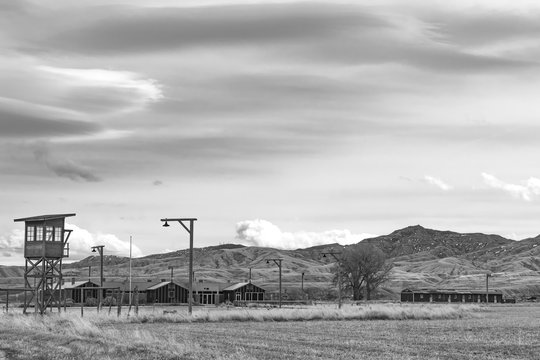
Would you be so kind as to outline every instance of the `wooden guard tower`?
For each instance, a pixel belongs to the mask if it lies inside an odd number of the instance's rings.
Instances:
[[[25,221],[24,255],[26,260],[24,278],[26,288],[31,290],[29,296],[25,291],[24,302],[24,314],[30,304],[34,301],[35,311],[43,314],[48,307],[57,307],[60,312],[62,289],[62,259],[69,256],[69,249],[68,240],[72,230],[64,229],[65,219],[76,214],[53,214],[14,219],[15,222]]]

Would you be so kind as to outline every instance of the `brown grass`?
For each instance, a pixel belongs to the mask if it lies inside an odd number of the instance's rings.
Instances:
[[[473,359],[535,359],[539,349],[538,341],[540,306],[491,306],[487,308],[472,306],[457,307],[440,305],[430,306],[371,305],[353,309],[345,308],[342,313],[369,313],[373,316],[360,319],[347,319],[334,308],[310,309],[313,313],[327,313],[327,320],[299,321],[282,309],[283,316],[264,317],[220,315],[219,313],[250,314],[245,311],[221,311],[195,312],[194,321],[183,321],[181,315],[155,315],[152,322],[149,313],[140,317],[121,318],[93,315],[83,319],[72,313],[40,317],[18,315],[0,316],[0,355],[10,359],[178,359],[274,359],[278,358],[297,359]],[[423,311],[429,311],[431,315],[411,319],[397,314],[400,307],[418,315]],[[434,313],[444,314],[451,309],[458,310],[459,316],[435,318]],[[254,311],[279,314],[279,310],[261,310]]]

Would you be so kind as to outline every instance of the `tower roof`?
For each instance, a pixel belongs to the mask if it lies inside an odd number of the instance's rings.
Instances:
[[[70,214],[60,214],[42,215],[23,218],[14,219],[15,222],[26,221],[45,221],[49,220],[58,219],[75,216],[77,214],[73,213],[68,213]]]

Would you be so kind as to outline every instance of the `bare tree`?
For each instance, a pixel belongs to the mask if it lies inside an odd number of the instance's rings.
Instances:
[[[342,272],[343,286],[352,290],[354,300],[360,300],[365,289],[366,299],[370,301],[372,292],[376,289],[388,279],[392,264],[387,262],[385,254],[380,250],[374,246],[366,243],[361,243],[345,248],[340,259],[340,268]]]

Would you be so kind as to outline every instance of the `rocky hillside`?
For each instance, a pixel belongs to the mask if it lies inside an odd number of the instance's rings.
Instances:
[[[490,288],[497,288],[512,296],[527,296],[540,293],[540,255],[540,236],[520,241],[509,240],[497,235],[467,234],[427,229],[417,225],[394,231],[390,234],[364,240],[382,250],[394,265],[391,279],[380,292],[380,296],[396,299],[403,288],[410,287],[467,288],[481,289],[485,287],[485,273],[492,273]],[[333,261],[321,257],[321,252],[331,249],[344,250],[337,244],[294,250],[284,250],[228,244],[194,249],[194,271],[196,280],[223,282],[247,280],[250,276],[253,281],[270,290],[277,288],[278,280],[278,266],[267,259],[282,258],[282,275],[284,288],[291,292],[298,291],[304,274],[304,288],[331,289]],[[169,267],[173,267],[174,276],[177,281],[187,281],[187,271],[189,260],[189,251],[185,249],[169,253],[152,255],[132,260],[132,274],[134,278],[147,279],[167,279],[171,276]],[[91,256],[81,261],[63,266],[66,277],[87,278],[89,267],[93,269],[91,277],[97,280],[99,276],[99,257]],[[104,256],[105,277],[109,279],[125,279],[129,272],[129,260],[122,257]],[[23,267],[10,267],[0,266],[0,284],[22,284]]]
[[[419,225],[397,230],[388,235],[372,238],[365,241],[378,247],[391,258],[427,252],[435,257],[442,258],[467,254],[478,251],[481,252],[497,246],[505,246],[516,242],[497,235],[487,235],[479,233],[464,234],[448,231],[442,231],[427,229]]]

